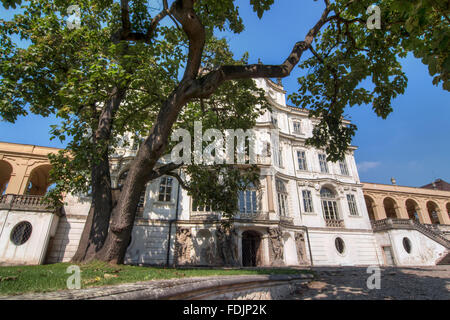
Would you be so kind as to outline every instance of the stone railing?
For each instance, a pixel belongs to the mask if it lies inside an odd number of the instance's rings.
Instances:
[[[343,220],[325,219],[326,225],[326,227],[333,228],[345,228],[344,222]]]
[[[215,212],[197,212],[191,211],[190,216],[191,219],[194,220],[211,221],[215,221],[220,220],[220,214]]]
[[[0,209],[16,210],[23,211],[54,211],[54,208],[49,207],[49,205],[42,202],[43,196],[27,195],[13,195],[9,194],[1,196],[0,201]]]
[[[282,222],[288,224],[293,224],[294,218],[292,217],[284,216],[280,216],[280,222]]]
[[[407,219],[395,219],[390,218],[381,220],[372,221],[372,227],[374,232],[378,232],[383,231],[395,229],[402,229],[415,230],[425,235],[444,246],[447,248],[450,248],[450,241],[443,236],[441,232],[437,232],[430,227],[419,223],[413,220]]]
[[[236,219],[247,220],[265,220],[263,221],[269,220],[269,214],[266,212],[257,212],[253,213],[240,213],[236,215]]]

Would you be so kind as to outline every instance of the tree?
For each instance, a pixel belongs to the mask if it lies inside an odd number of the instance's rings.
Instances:
[[[299,39],[285,61],[279,65],[248,64],[246,56],[236,62],[224,39],[214,37],[215,30],[228,30],[239,34],[245,25],[234,0],[162,0],[160,10],[155,11],[146,1],[108,0],[51,1],[35,0],[26,3],[21,13],[9,21],[2,21],[0,28],[1,49],[0,66],[0,113],[3,119],[12,121],[30,111],[44,116],[53,113],[62,119],[62,125],[52,129],[53,135],[61,139],[71,138],[66,151],[52,159],[54,166],[52,174],[57,184],[53,194],[57,196],[63,191],[87,190],[92,184],[92,206],[76,258],[80,261],[95,258],[114,263],[122,263],[132,229],[140,194],[146,183],[163,175],[173,175],[203,203],[214,199],[221,210],[230,218],[233,214],[238,190],[257,179],[257,171],[255,167],[240,168],[224,165],[209,166],[189,165],[186,169],[192,179],[187,183],[175,171],[181,164],[160,162],[173,145],[169,138],[174,128],[181,127],[192,130],[193,120],[202,120],[205,128],[252,128],[257,114],[267,108],[262,92],[257,89],[251,80],[255,78],[282,78],[288,76],[296,65],[310,71],[298,79],[300,89],[290,97],[296,105],[310,110],[310,114],[321,119],[309,144],[326,148],[330,160],[335,161],[343,156],[356,130],[355,126],[343,126],[341,121],[344,107],[371,103],[376,114],[384,118],[392,111],[391,100],[405,90],[407,80],[397,59],[411,52],[422,60],[434,76],[433,83],[449,91],[448,18],[449,8],[436,1],[376,0],[380,13],[381,29],[372,29],[367,27],[368,9],[374,2],[368,0],[330,1],[317,2],[324,9],[322,14],[303,39]],[[111,186],[109,155],[125,132],[145,137],[131,163],[124,183],[116,199]],[[68,28],[65,19],[69,5],[78,5],[80,9],[78,28]],[[273,5],[275,0],[249,0],[259,18]],[[25,49],[17,46],[17,36],[32,43]],[[21,0],[1,0],[5,7],[20,5]],[[372,80],[372,90],[362,84],[367,78]],[[310,57],[300,62],[306,52]]]

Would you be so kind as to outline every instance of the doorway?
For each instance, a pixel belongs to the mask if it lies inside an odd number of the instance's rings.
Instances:
[[[242,262],[244,267],[253,267],[260,266],[262,261],[261,256],[261,235],[254,231],[245,231],[242,235]]]
[[[383,249],[384,254],[385,258],[386,265],[389,266],[393,266],[395,265],[393,256],[391,247],[389,246],[384,246]]]

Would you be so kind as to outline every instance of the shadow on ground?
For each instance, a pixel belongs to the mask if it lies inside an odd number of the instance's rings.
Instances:
[[[367,267],[316,267],[312,268],[316,276],[312,282],[303,285],[292,298],[296,300],[450,300],[450,266],[425,267],[397,268],[380,268],[380,289],[368,289],[367,283],[368,279],[374,273],[367,273]]]

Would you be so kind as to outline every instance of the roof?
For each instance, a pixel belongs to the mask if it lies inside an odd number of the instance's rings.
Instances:
[[[437,179],[437,180],[431,183],[421,187],[422,188],[439,190],[448,191],[450,191],[450,184],[445,181],[441,179]]]

